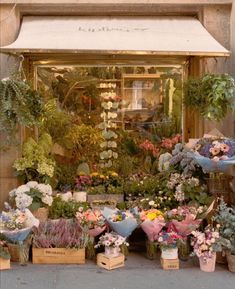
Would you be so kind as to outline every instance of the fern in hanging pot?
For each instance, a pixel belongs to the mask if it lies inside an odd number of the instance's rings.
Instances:
[[[24,80],[22,80],[20,75],[16,75],[6,79],[2,79],[0,82],[0,133],[3,133],[5,137],[0,146],[0,150],[9,148],[12,144],[16,144],[17,140],[16,135],[18,130],[18,126],[21,125],[28,127],[31,127],[38,124],[44,112],[44,108],[42,98],[36,90],[33,90],[28,82]]]
[[[224,119],[228,111],[235,111],[235,85],[234,80],[231,75],[225,74],[218,75],[214,74],[207,74],[201,78],[195,79],[190,79],[185,83],[184,90],[184,104],[188,107],[192,108],[197,111],[206,119],[213,121],[220,121]]]

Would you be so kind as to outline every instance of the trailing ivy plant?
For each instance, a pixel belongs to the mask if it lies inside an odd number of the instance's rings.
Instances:
[[[27,127],[31,127],[38,124],[41,117],[44,111],[42,99],[38,92],[32,89],[30,85],[25,81],[20,78],[20,76],[13,76],[9,78],[0,81],[0,133],[4,133],[5,139],[2,143],[1,141],[0,149],[7,149],[11,145],[17,143],[16,136],[18,125],[23,125]]]
[[[209,74],[197,79],[189,79],[185,85],[185,90],[184,101],[185,105],[192,108],[196,110],[205,118],[209,120],[216,121],[221,121],[226,115],[229,110],[234,111],[235,109],[235,85],[234,80],[231,75],[225,74],[218,75],[214,74]]]

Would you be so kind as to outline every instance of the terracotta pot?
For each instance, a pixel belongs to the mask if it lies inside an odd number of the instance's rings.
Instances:
[[[43,208],[45,207],[41,208],[40,208],[32,212],[32,213],[36,219],[37,218],[40,222],[46,222],[48,220],[48,216],[49,212],[48,208]]]
[[[115,257],[119,256],[120,252],[120,248],[118,247],[109,247],[105,246],[105,255],[108,257]]]
[[[235,255],[232,255],[231,252],[226,252],[226,254],[228,265],[229,271],[235,273]]]
[[[178,248],[171,248],[167,249],[161,249],[161,258],[164,259],[172,260],[173,259],[178,259]]]
[[[215,270],[216,257],[216,253],[214,252],[212,256],[212,258],[208,258],[206,259],[202,257],[199,258],[200,266],[201,271],[208,272],[214,272]]]

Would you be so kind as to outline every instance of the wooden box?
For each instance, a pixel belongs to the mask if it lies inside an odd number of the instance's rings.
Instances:
[[[161,265],[164,270],[175,270],[179,269],[179,259],[162,259],[161,257]]]
[[[0,257],[0,270],[3,270],[10,269],[10,259],[5,259]]]
[[[35,264],[84,264],[85,262],[85,248],[81,249],[77,249],[57,248],[33,248],[32,253],[32,263]]]
[[[103,253],[99,253],[97,256],[97,265],[108,270],[111,270],[122,267],[124,266],[125,256],[123,254],[119,254],[119,256],[115,257],[108,257]]]

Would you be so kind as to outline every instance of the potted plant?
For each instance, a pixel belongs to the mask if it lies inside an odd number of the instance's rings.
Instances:
[[[218,252],[222,250],[222,245],[224,244],[225,240],[221,237],[219,233],[218,228],[213,228],[212,226],[208,225],[203,232],[198,231],[194,231],[192,232],[193,238],[192,236],[191,244],[193,247],[193,255],[196,255],[199,259],[200,265],[200,269],[205,272],[214,272],[215,268],[216,256],[216,252]]]
[[[37,142],[31,137],[27,139],[23,145],[22,152],[22,157],[18,158],[14,163],[13,166],[16,170],[18,178],[25,183],[29,181],[36,181],[40,183],[49,183],[51,179],[54,175],[55,166],[55,162],[51,156],[52,143],[52,139],[50,135],[44,132],[39,138]]]
[[[235,87],[234,80],[231,75],[225,74],[218,75],[214,74],[207,74],[202,77],[197,79],[189,79],[185,85],[184,100],[185,105],[193,109],[195,109],[205,118],[209,120],[217,121],[221,121],[226,115],[229,110],[234,111],[235,107],[235,100],[234,95]]]
[[[91,177],[89,175],[85,175],[81,174],[76,178],[76,182],[75,187],[73,193],[73,199],[80,202],[86,202],[87,198],[87,194],[86,192],[88,187],[90,186],[91,182]]]
[[[10,269],[10,259],[11,257],[7,248],[6,243],[5,241],[0,240],[0,270]]]
[[[68,201],[64,201],[61,197],[62,196],[57,196],[55,197],[54,198],[52,204],[49,208],[49,218],[53,220],[57,220],[57,221],[61,218],[68,219],[72,219],[76,217],[76,213],[78,212],[82,212],[88,209],[89,208],[88,203],[84,202],[77,202],[73,200]]]
[[[39,124],[42,116],[44,115],[44,111],[43,98],[37,91],[32,89],[30,84],[26,81],[21,78],[21,73],[15,74],[5,79],[0,80],[0,108],[1,106],[0,114],[0,132],[4,134],[5,138],[2,138],[1,142],[0,149],[7,149],[18,142],[16,138],[19,125],[23,125],[27,127],[32,127]]]
[[[178,247],[179,243],[182,239],[182,236],[177,233],[173,231],[166,232],[168,231],[161,231],[159,235],[157,241],[160,247],[161,251],[161,258],[164,259],[169,260],[173,260],[178,259]]]
[[[52,204],[53,200],[52,193],[52,187],[48,184],[49,185],[39,183],[35,181],[31,181],[21,186],[20,186],[9,193],[10,200],[13,201],[16,207],[17,208],[21,210],[28,208],[32,211],[36,218],[37,217],[40,221],[44,221],[47,220],[48,216],[48,209]]]
[[[76,221],[72,222],[68,222],[62,218],[61,220],[55,223],[50,221],[40,224],[39,227],[33,230],[34,234],[33,239],[33,252],[32,250],[34,264],[85,264],[85,248],[87,244],[88,240],[87,236],[82,231],[80,226]]]
[[[226,255],[228,263],[228,267],[231,272],[235,272],[235,208],[233,207],[228,207],[226,203],[222,200],[221,201],[217,209],[217,213],[214,218],[214,220],[218,223],[220,235],[228,241],[227,244],[224,245],[223,249],[226,250]]]
[[[117,257],[120,253],[120,246],[124,245],[128,246],[129,245],[126,241],[126,238],[121,236],[114,232],[109,232],[111,233],[106,233],[99,238],[99,241],[95,247],[104,246],[105,248],[105,255],[108,257]]]

